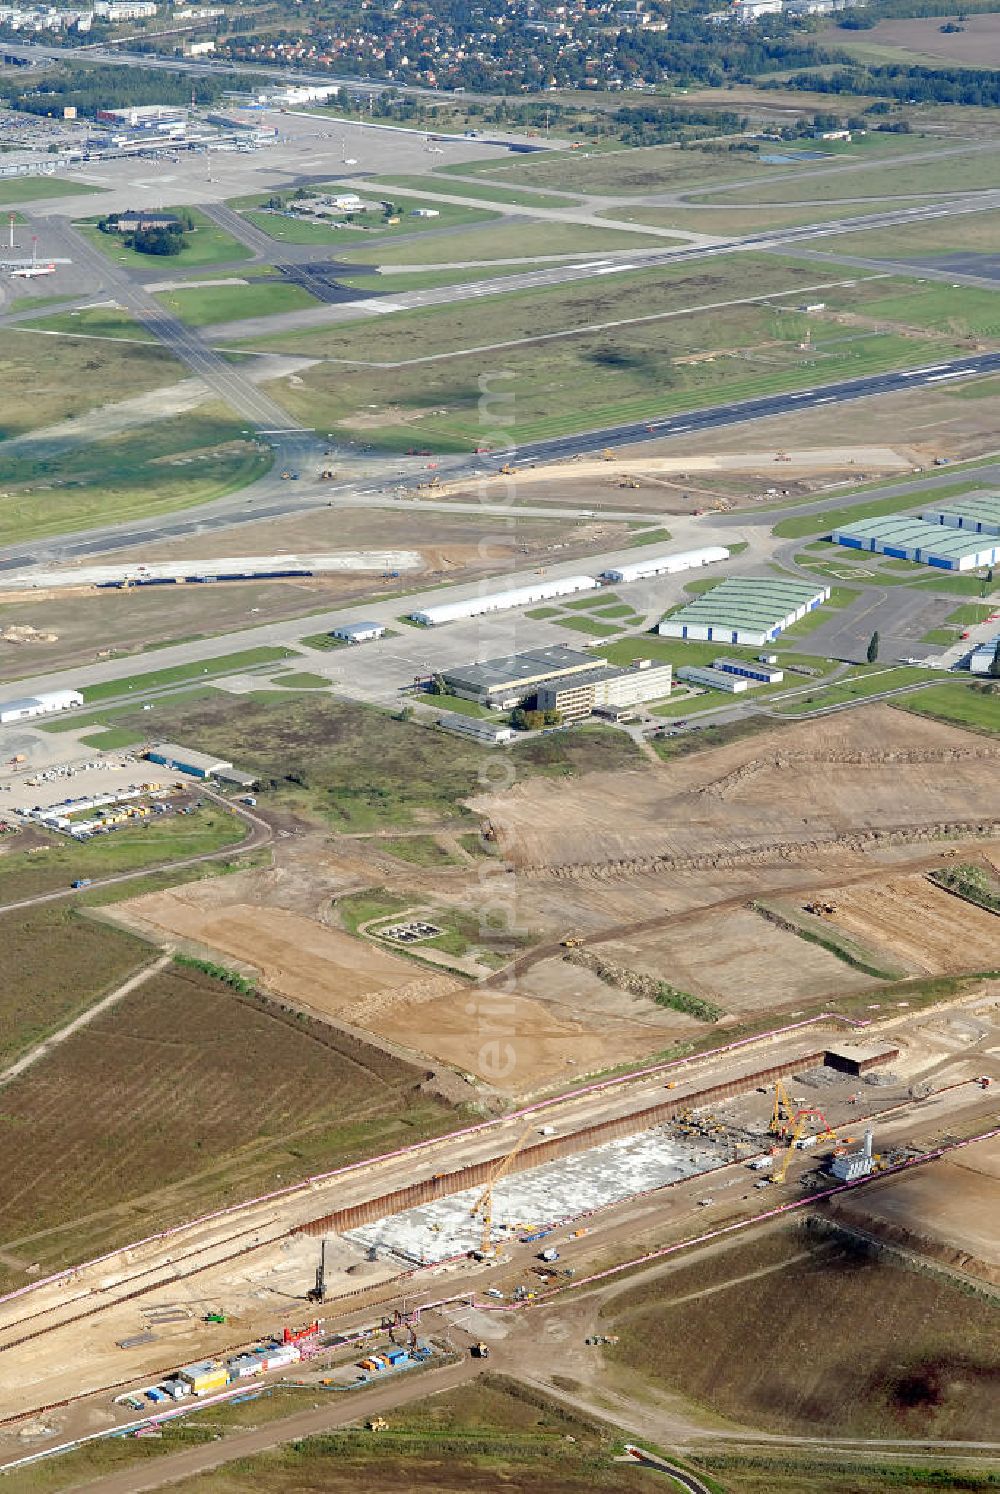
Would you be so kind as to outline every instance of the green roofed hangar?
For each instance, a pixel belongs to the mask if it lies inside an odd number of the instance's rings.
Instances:
[[[881,554],[948,571],[967,571],[995,564],[1000,557],[1000,535],[974,534],[963,528],[904,515],[864,519],[836,528],[830,536],[835,542],[847,548]]]
[[[728,578],[660,622],[658,632],[661,636],[755,647],[774,641],[784,630],[829,599],[831,587],[774,578]]]

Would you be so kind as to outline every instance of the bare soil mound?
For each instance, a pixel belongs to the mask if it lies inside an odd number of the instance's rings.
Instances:
[[[665,764],[625,773],[590,775],[582,782],[525,781],[503,796],[481,796],[471,805],[494,824],[504,853],[525,874],[548,872],[566,876],[626,876],[647,871],[772,864],[838,847],[854,850],[919,840],[948,828],[994,827],[1000,819],[1000,750],[959,729],[920,718],[905,717],[878,705],[818,721],[791,726]]]

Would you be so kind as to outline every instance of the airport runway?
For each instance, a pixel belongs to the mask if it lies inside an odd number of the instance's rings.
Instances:
[[[632,423],[516,446],[477,457],[479,463],[491,470],[510,462],[539,462],[552,461],[665,438],[858,399],[928,387],[949,381],[1000,371],[1000,350],[951,359],[916,369],[889,372],[702,409],[660,419]]]
[[[379,476],[361,478],[346,489],[326,489],[307,479],[300,484],[285,484],[273,473],[241,493],[194,511],[0,548],[0,571],[68,561],[168,539],[228,529],[244,523],[280,518],[314,509],[339,506],[404,507],[418,520],[420,506],[461,512],[462,504],[408,496],[425,477],[423,470],[406,478]],[[643,443],[880,394],[898,392],[1000,370],[1000,351],[956,359],[919,369],[894,372],[688,412],[673,416],[572,435],[438,464],[447,481],[496,472],[502,464],[557,461]],[[879,488],[879,497],[915,492],[956,480],[952,472],[921,475],[915,482]],[[590,508],[537,505],[539,514],[583,518],[591,516]],[[773,511],[732,514],[731,523],[758,525],[774,522]],[[1000,475],[1000,466],[976,469],[976,478],[988,481]],[[862,490],[842,501],[870,502],[870,494]],[[830,500],[803,506],[802,512],[820,511]],[[490,504],[476,503],[470,506],[477,513],[489,512]],[[517,504],[518,513],[529,515],[537,509]],[[637,511],[631,518],[655,518],[649,512]],[[789,508],[778,516],[800,511]],[[509,513],[506,503],[497,507]]]
[[[227,343],[299,330],[306,331],[324,326],[408,310],[475,301],[490,296],[551,287],[661,267],[673,267],[740,252],[780,252],[795,245],[821,238],[921,222],[943,217],[1000,209],[1000,192],[983,192],[973,196],[920,208],[902,208],[745,235],[721,237],[703,244],[606,252],[519,274],[393,294],[378,292],[378,277],[373,278],[371,296],[343,303],[210,326],[201,330],[210,341]],[[415,246],[415,264],[395,267],[400,271],[419,269],[419,246]],[[245,233],[237,234],[250,247],[257,245]],[[511,214],[505,204],[493,204],[497,208]],[[609,219],[603,226],[612,229],[617,225]],[[492,205],[484,200],[476,205],[488,208]],[[202,203],[199,210],[208,213],[210,209]],[[226,230],[235,232],[227,218]],[[214,209],[210,215],[223,222]]]

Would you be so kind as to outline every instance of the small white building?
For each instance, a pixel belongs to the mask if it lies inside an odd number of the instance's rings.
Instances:
[[[691,666],[685,665],[677,669],[677,678],[686,683],[699,685],[728,693],[741,693],[747,690],[749,682],[746,678],[711,667]]]
[[[355,193],[339,193],[333,195],[329,200],[329,205],[338,211],[345,212],[353,212],[360,211],[363,206],[362,199]]]
[[[43,716],[82,706],[84,702],[82,694],[72,690],[58,690],[34,696],[13,699],[0,704],[0,725]]]
[[[386,630],[385,626],[379,623],[370,621],[360,621],[339,625],[330,630],[330,636],[350,644],[357,644],[382,638],[385,634]]]
[[[508,725],[486,719],[468,716],[458,713],[445,713],[439,717],[436,724],[444,729],[454,733],[470,737],[487,745],[497,746],[506,744],[513,740],[516,732]]]

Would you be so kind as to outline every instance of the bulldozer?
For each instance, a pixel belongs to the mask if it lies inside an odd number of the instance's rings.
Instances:
[[[335,473],[332,469],[326,468],[320,472],[319,476],[321,481],[329,481],[335,479]]]
[[[367,1429],[374,1432],[379,1432],[387,1430],[389,1425],[387,1421],[381,1416],[376,1416],[369,1419],[366,1424]]]
[[[640,485],[639,481],[634,477],[626,475],[622,475],[619,479],[617,485],[621,489],[638,489]]]

